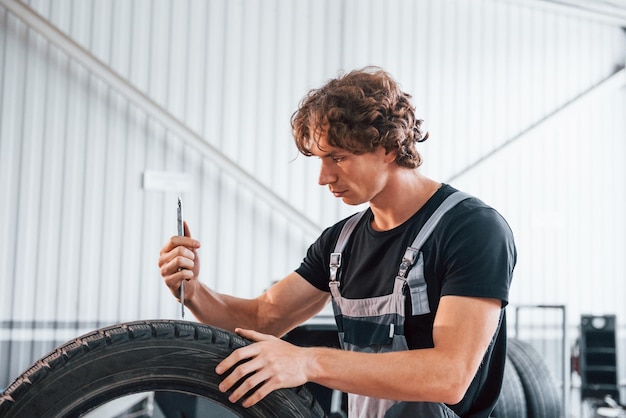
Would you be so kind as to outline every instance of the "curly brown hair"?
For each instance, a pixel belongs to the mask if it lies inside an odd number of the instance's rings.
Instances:
[[[399,86],[390,75],[379,67],[367,67],[356,70],[329,81],[322,88],[310,90],[301,102],[299,108],[291,117],[292,131],[298,151],[307,156],[313,155],[309,148],[316,143],[316,138],[322,133],[327,135],[328,144],[358,154],[374,151],[378,146],[382,146],[388,152],[395,152],[397,165],[414,169],[422,164],[422,159],[415,146],[415,142],[424,142],[428,137],[428,133],[423,134],[421,126],[424,121],[415,117],[415,107],[410,103],[411,95],[402,91]]]

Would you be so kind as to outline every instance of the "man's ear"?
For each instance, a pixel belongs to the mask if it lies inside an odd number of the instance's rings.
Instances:
[[[385,151],[385,161],[388,163],[392,163],[396,161],[397,159],[397,150],[392,150],[388,151]]]

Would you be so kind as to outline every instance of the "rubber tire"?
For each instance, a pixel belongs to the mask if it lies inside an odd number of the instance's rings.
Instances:
[[[505,363],[502,387],[501,392],[491,417],[496,418],[527,418],[527,410],[523,386],[517,371],[509,358],[507,358]]]
[[[562,416],[560,395],[549,370],[536,350],[529,344],[516,339],[509,339],[507,343],[507,358],[511,360],[520,378],[524,391],[526,402],[528,418],[540,418],[551,417],[558,418]]]
[[[128,394],[161,390],[180,392],[197,395],[213,400],[240,417],[324,417],[325,413],[306,388],[302,387],[274,391],[263,400],[251,408],[244,408],[238,403],[233,404],[217,389],[222,377],[213,372],[217,364],[235,349],[251,343],[232,333],[213,327],[185,321],[151,320],[125,323],[99,329],[60,346],[34,364],[13,382],[0,397],[0,414],[3,418],[22,417],[76,417],[111,400]]]

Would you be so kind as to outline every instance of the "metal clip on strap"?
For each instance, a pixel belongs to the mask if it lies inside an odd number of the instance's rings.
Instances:
[[[338,277],[338,272],[341,265],[341,254],[352,232],[361,218],[365,214],[366,210],[363,210],[347,220],[341,231],[333,253],[331,253],[329,266],[330,268],[330,284],[339,284]]]
[[[398,274],[399,277],[404,279],[409,269],[414,263],[418,256],[419,250],[411,247],[407,247],[407,248],[400,264]]]
[[[339,268],[341,265],[341,253],[335,252],[336,253],[331,253],[329,266],[330,268],[330,281],[332,282],[336,282],[337,280],[337,275]]]

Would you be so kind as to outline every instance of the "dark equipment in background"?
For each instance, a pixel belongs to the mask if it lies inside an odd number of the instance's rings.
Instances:
[[[578,353],[577,362],[574,367],[581,377],[581,401],[586,401],[592,403],[603,403],[607,397],[620,404],[620,395],[618,381],[616,334],[616,315],[610,315],[597,316],[591,315],[581,315],[580,334],[578,342]]]

